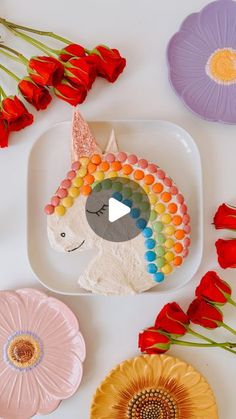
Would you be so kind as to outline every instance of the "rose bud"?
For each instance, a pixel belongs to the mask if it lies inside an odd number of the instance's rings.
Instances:
[[[19,82],[18,87],[22,95],[28,103],[29,103],[35,107],[38,111],[46,109],[50,103],[52,99],[52,98],[48,91],[45,87],[35,84],[30,78],[26,77]]]
[[[84,101],[87,95],[87,90],[85,85],[81,83],[81,85],[79,86],[73,86],[68,80],[64,79],[63,79],[60,84],[57,85],[54,89],[55,95],[59,98],[65,101],[74,106],[76,106]]]
[[[8,125],[2,114],[0,114],[0,148],[3,148],[8,147],[9,132]]]
[[[59,62],[56,58],[44,56],[34,57],[29,60],[28,65],[28,72],[32,80],[36,83],[43,86],[54,86],[58,84],[62,80],[64,73],[64,68],[63,64]]]
[[[102,45],[98,45],[91,53],[97,55],[97,74],[102,77],[106,79],[110,82],[115,82],[116,80],[123,71],[126,65],[126,59],[122,57],[117,49],[111,49]]]
[[[138,345],[142,353],[153,354],[161,354],[167,352],[170,348],[171,342],[169,338],[153,328],[150,328],[143,331],[143,332],[139,334],[139,340]]]
[[[217,273],[213,271],[208,271],[202,279],[199,285],[196,289],[195,294],[198,297],[200,297],[209,302],[215,304],[223,305],[227,303],[227,302],[231,296],[232,292],[231,287],[217,275]]]
[[[67,62],[70,58],[75,57],[81,57],[85,56],[85,49],[81,46],[77,44],[70,44],[62,49],[59,53],[59,59],[62,61]]]
[[[177,303],[173,302],[165,305],[164,307],[158,315],[155,322],[155,328],[162,330],[172,335],[176,335],[181,336],[185,335],[188,329],[189,325],[189,321],[188,317]]]
[[[221,311],[216,307],[210,304],[201,298],[197,298],[191,303],[187,312],[189,319],[193,322],[191,323],[197,324],[205,328],[214,329],[222,325],[223,321],[223,315]]]
[[[236,239],[228,240],[219,239],[216,243],[216,247],[218,256],[218,260],[220,265],[223,269],[232,268],[236,268]]]
[[[33,115],[29,113],[23,103],[19,100],[17,96],[13,96],[15,97],[9,97],[5,98],[2,102],[2,114],[5,120],[7,121],[8,125],[9,131],[18,131],[32,124],[33,122]]]
[[[92,85],[95,80],[97,74],[96,67],[96,60],[93,59],[93,57],[84,57],[82,58],[73,58],[68,61],[65,68],[65,74],[68,80],[77,86],[78,85],[80,86],[82,82],[85,86],[86,86],[88,91],[92,86]]]
[[[216,229],[227,229],[236,230],[236,207],[230,206],[226,204],[222,204],[218,209],[216,214],[215,215],[214,220],[214,224]]]

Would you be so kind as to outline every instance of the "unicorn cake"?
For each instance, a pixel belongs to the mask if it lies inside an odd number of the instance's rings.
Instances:
[[[190,219],[184,198],[171,178],[157,165],[135,155],[119,151],[114,131],[112,132],[105,151],[101,150],[88,125],[77,110],[73,117],[72,138],[72,166],[49,203],[44,209],[47,216],[47,231],[50,244],[56,251],[65,252],[83,252],[89,249],[94,249],[94,255],[86,269],[78,279],[79,286],[95,294],[112,295],[122,295],[140,293],[148,290],[164,280],[176,269],[181,267],[189,253],[190,239]],[[150,206],[150,215],[147,223],[142,216],[142,211],[136,209],[131,195],[129,201],[134,205],[130,215],[135,223],[139,226],[140,232],[135,238],[124,242],[112,242],[105,240],[93,231],[88,223],[86,212],[86,203],[89,196],[98,185],[105,179],[123,178],[125,184],[131,181],[137,182],[144,190],[148,198]],[[94,212],[94,217],[101,216],[108,210],[104,204],[99,214]],[[119,193],[122,198],[122,189]]]

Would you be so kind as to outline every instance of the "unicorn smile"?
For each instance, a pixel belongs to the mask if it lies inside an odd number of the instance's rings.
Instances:
[[[68,250],[68,252],[72,252],[76,250],[77,250],[82,247],[85,242],[85,240],[83,240],[80,245],[72,249]]]

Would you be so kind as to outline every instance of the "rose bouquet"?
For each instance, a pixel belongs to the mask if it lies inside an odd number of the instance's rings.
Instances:
[[[52,99],[49,89],[53,91],[56,96],[74,106],[83,103],[97,76],[103,78],[112,83],[114,83],[123,71],[126,65],[126,60],[122,57],[117,49],[111,48],[104,45],[99,45],[90,50],[65,38],[51,32],[46,32],[18,25],[0,17],[0,23],[14,34],[43,52],[43,55],[38,56],[27,59],[24,55],[13,49],[3,44],[0,44],[0,53],[10,59],[21,63],[26,67],[27,75],[22,79],[0,63],[0,70],[5,72],[17,82],[19,92],[25,100],[39,111],[47,108]],[[22,129],[33,123],[33,116],[29,113],[20,99],[16,96],[7,96],[2,87],[0,87],[0,147],[7,147],[10,132]],[[54,49],[26,33],[30,33],[56,39],[64,44],[62,48],[58,49]]]
[[[230,239],[226,240],[222,239],[218,239],[216,243],[216,248],[218,256],[218,260],[220,265],[223,269],[232,268],[236,268],[236,239]],[[214,225],[217,230],[224,229],[230,230],[236,232],[236,208],[232,206],[226,204],[222,204],[218,209],[214,217]]]
[[[150,327],[139,334],[139,347],[142,353],[155,354],[165,353],[173,345],[201,347],[217,347],[230,352],[236,355],[236,343],[226,342],[219,343],[196,331],[192,328],[191,324],[199,325],[206,329],[215,329],[219,327],[223,327],[234,335],[236,335],[236,331],[224,322],[223,313],[220,307],[228,303],[236,307],[236,303],[232,298],[232,291],[230,286],[218,276],[216,272],[209,271],[202,279],[195,292],[196,297],[189,306],[186,314],[176,302],[166,304],[157,317],[154,326]],[[187,334],[193,336],[198,339],[198,342],[188,341],[182,338]]]

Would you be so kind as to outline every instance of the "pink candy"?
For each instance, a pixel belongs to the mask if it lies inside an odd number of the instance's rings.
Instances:
[[[183,217],[183,222],[184,224],[188,224],[190,220],[190,216],[187,214],[186,213]]]
[[[67,178],[71,180],[73,180],[76,176],[76,172],[73,170],[69,171],[67,174]]]
[[[181,204],[180,210],[181,214],[186,214],[187,212],[187,207],[184,203],[182,206]]]
[[[185,238],[184,241],[184,246],[187,248],[190,246],[191,242],[190,238]]]
[[[145,159],[140,159],[138,162],[139,167],[143,169],[146,169],[148,166],[148,161]]]
[[[66,197],[67,197],[68,193],[66,189],[62,188],[60,188],[57,192],[57,196],[62,199]]]
[[[157,171],[157,166],[154,164],[149,164],[148,167],[149,172],[152,173],[156,173]]]
[[[62,181],[61,186],[61,187],[66,189],[70,188],[71,184],[71,180],[70,179],[66,179]]]
[[[184,249],[183,252],[183,257],[186,258],[188,256],[189,252],[189,250],[188,249]]]
[[[48,206],[47,204],[44,210],[47,215],[50,215],[54,213],[54,206],[49,204]]]
[[[138,159],[136,155],[132,154],[133,155],[128,156],[128,162],[133,165],[137,163]]]
[[[81,166],[81,163],[78,161],[77,161],[73,163],[72,166],[72,170],[75,171],[79,170]]]
[[[188,235],[191,231],[191,229],[190,225],[186,225],[184,226],[184,230]]]
[[[167,187],[171,187],[172,185],[172,180],[170,178],[166,177],[165,176],[163,183],[164,181],[164,183]]]
[[[108,161],[110,163],[111,163],[115,161],[115,155],[112,153],[108,153],[108,155],[107,153],[105,157],[106,161]]]
[[[170,191],[171,194],[173,195],[177,195],[178,193],[178,188],[175,186],[171,186]]]
[[[123,163],[124,162],[125,162],[127,158],[127,154],[124,152],[119,152],[118,156],[117,157],[118,160]]]
[[[58,196],[54,196],[51,200],[51,204],[55,207],[59,205],[60,201],[59,197]]]
[[[159,179],[164,179],[165,177],[165,172],[163,170],[159,169],[157,171],[157,175]]]
[[[180,204],[183,204],[184,200],[184,198],[182,194],[178,194],[176,200],[177,198],[177,202]]]

